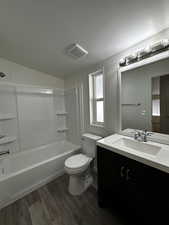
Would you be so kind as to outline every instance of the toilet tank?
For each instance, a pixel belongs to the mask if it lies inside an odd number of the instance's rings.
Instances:
[[[89,157],[95,158],[96,154],[96,141],[102,138],[102,137],[89,133],[86,133],[82,135],[82,149],[83,153]]]

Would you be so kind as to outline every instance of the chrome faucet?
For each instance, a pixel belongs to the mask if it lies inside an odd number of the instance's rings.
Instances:
[[[147,137],[152,135],[152,132],[149,132],[145,129],[146,130],[142,131],[143,142],[147,142]]]
[[[150,137],[152,133],[147,131],[146,129],[142,131],[138,131],[136,130],[134,135],[134,139],[138,141],[147,142],[147,138],[149,135]]]

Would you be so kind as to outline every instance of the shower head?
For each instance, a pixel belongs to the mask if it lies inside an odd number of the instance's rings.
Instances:
[[[0,72],[0,78],[4,78],[6,75],[2,72]]]

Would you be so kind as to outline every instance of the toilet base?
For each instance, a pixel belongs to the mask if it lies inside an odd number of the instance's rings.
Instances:
[[[81,195],[93,182],[93,178],[92,176],[88,174],[89,175],[70,175],[69,180],[69,193],[73,195]]]

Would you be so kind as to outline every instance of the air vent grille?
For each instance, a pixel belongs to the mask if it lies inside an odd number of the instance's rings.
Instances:
[[[66,54],[71,57],[75,59],[81,58],[82,57],[88,54],[88,52],[82,47],[78,44],[73,44],[69,45],[66,49]]]

